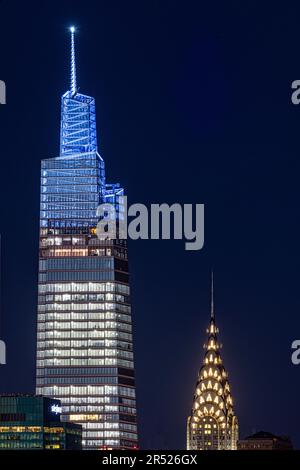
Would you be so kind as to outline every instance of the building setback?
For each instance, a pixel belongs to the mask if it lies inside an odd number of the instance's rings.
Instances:
[[[100,241],[96,234],[97,218],[97,208],[102,202],[113,203],[119,211],[118,198],[125,193],[120,184],[106,184],[104,161],[98,152],[94,98],[78,92],[75,57],[74,28],[71,28],[71,87],[61,98],[61,111],[60,153],[58,157],[42,160],[41,171],[40,240],[39,259],[39,285],[37,339],[36,393],[60,399],[63,407],[63,420],[83,424],[83,449],[132,449],[138,446],[136,414],[134,366],[129,278],[126,240],[112,240]]]
[[[45,449],[50,450],[81,450],[82,432],[82,428],[79,424],[61,422],[60,418],[61,414],[61,401],[33,395],[2,395],[0,398],[0,450],[41,450]]]
[[[213,277],[212,280],[212,289],[211,312],[210,322],[207,332],[208,336],[206,345],[204,345],[205,350],[203,364],[199,371],[193,402],[191,414],[187,420],[187,450],[236,450],[238,437],[238,422],[233,409],[233,401],[228,380],[228,375],[223,364],[220,352],[221,346],[218,340],[218,330],[215,319],[213,291]]]
[[[277,436],[271,433],[263,431],[261,431],[238,441],[237,448],[239,450],[249,450],[253,451],[258,450],[293,450],[293,446],[290,438],[286,436]]]

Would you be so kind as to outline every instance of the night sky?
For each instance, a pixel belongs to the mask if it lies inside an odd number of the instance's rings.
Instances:
[[[247,1],[208,2],[187,0],[99,1],[19,1],[0,2],[0,78],[7,83],[7,105],[0,107],[1,167],[0,229],[2,236],[2,313],[0,337],[7,342],[7,366],[0,366],[0,392],[34,392],[38,254],[39,183],[41,159],[59,155],[60,95],[69,88],[69,25],[76,24],[79,90],[96,98],[99,150],[105,161],[108,182],[120,181],[126,189],[130,203],[205,203],[205,247],[199,252],[185,252],[183,241],[131,241],[129,247],[133,308],[139,430],[142,448],[179,449],[185,447],[186,417],[190,411],[198,369],[201,364],[210,304],[210,272],[212,265],[215,273],[215,305],[225,366],[228,370],[242,437],[261,430],[291,436],[296,447],[300,447],[299,422],[300,367],[291,364],[291,342],[300,337],[299,269],[300,265],[300,184],[300,108],[291,103],[291,82],[300,78],[300,5],[295,2],[282,3]]]

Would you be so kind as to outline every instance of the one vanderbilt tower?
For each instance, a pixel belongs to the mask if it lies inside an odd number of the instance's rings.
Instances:
[[[117,204],[117,197],[123,195],[124,191],[119,184],[107,184],[105,178],[105,164],[98,152],[95,107],[95,98],[80,93],[77,82],[74,38],[76,29],[72,27],[70,31],[71,45],[71,73],[70,88],[61,98],[60,152],[59,156],[42,160],[41,171],[40,237],[39,258],[39,287],[37,333],[36,393],[42,395],[60,399],[63,406],[63,420],[83,424],[83,449],[132,449],[138,447],[131,312],[127,249],[126,240],[112,240],[100,241],[96,235],[97,217],[97,208],[102,201]]]

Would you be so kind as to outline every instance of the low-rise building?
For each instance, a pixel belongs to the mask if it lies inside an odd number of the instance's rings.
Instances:
[[[61,401],[41,396],[27,395],[0,395],[0,450],[24,450],[28,449],[35,450],[47,449],[68,450],[81,450],[82,446],[82,427],[78,424],[67,422],[62,422],[60,418],[61,412]]]
[[[238,441],[237,448],[239,450],[293,450],[293,446],[290,438],[286,436],[277,436],[272,434],[272,433],[261,431],[254,434],[243,439]]]

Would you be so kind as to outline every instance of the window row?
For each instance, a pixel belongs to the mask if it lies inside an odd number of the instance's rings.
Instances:
[[[37,358],[39,359],[43,358],[45,359],[53,357],[57,358],[60,357],[66,358],[71,357],[75,358],[77,357],[81,357],[85,358],[90,357],[113,357],[117,356],[119,357],[133,360],[133,352],[116,349],[70,349],[72,350],[66,349],[53,349],[41,350],[37,349]]]
[[[38,331],[42,331],[49,330],[53,331],[58,330],[93,330],[91,329],[100,330],[120,330],[131,331],[132,328],[130,324],[118,322],[106,321],[104,322],[100,321],[96,322],[92,321],[87,322],[83,321],[82,322],[70,321],[72,322],[66,321],[68,322],[38,322]]]
[[[72,320],[86,321],[92,322],[102,320],[102,321],[107,320],[107,321],[111,320],[129,323],[131,323],[131,317],[127,315],[115,312],[97,312],[91,311],[89,312],[65,312],[61,313],[51,312],[44,313],[40,312],[38,314],[38,322],[42,323],[47,322],[61,323]]]
[[[118,374],[118,368],[114,367],[94,368],[96,367],[84,368],[79,368],[73,367],[71,368],[46,368],[43,372],[47,375],[70,375],[68,374],[77,375],[84,375],[84,374],[88,375],[90,374],[95,375],[99,374],[114,375]]]
[[[93,201],[99,204],[99,194],[95,193],[82,193],[78,192],[77,194],[42,194],[40,199],[42,203],[61,203],[68,202],[72,203],[83,202],[91,202]]]
[[[39,293],[48,293],[77,292],[114,292],[129,295],[130,291],[129,286],[124,284],[107,282],[105,283],[95,283],[91,282],[85,283],[78,283],[75,282],[71,283],[59,283],[43,284],[39,285]]]
[[[54,270],[68,270],[73,269],[77,270],[92,269],[113,269],[113,259],[109,257],[77,257],[72,258],[51,258],[47,260],[39,260],[39,271]]]
[[[98,310],[103,311],[103,310],[110,311],[108,310],[118,311],[126,313],[130,313],[130,306],[122,304],[118,304],[114,302],[92,303],[93,302],[87,303],[70,303],[58,303],[38,304],[38,312],[59,312],[57,311],[66,312],[76,311],[85,312]]]
[[[65,302],[76,301],[74,302],[83,301],[87,301],[91,302],[100,301],[104,302],[105,301],[109,301],[126,302],[128,297],[125,297],[124,295],[108,293],[104,294],[104,293],[96,294],[90,293],[92,294],[71,294],[60,294],[52,295],[54,294],[42,295],[39,296],[41,302]]]
[[[83,347],[87,348],[89,347],[108,348],[112,347],[119,348],[127,350],[132,350],[132,343],[122,341],[114,340],[80,340],[64,341],[54,340],[52,341],[48,341],[38,342],[38,349],[61,348],[79,348]]]
[[[75,270],[73,271],[50,271],[46,273],[39,273],[39,282],[43,283],[47,282],[56,281],[114,281],[114,270],[100,271],[81,271]]]
[[[74,331],[68,332],[53,330],[51,331],[43,332],[39,332],[37,336],[39,341],[48,340],[52,340],[59,339],[57,340],[66,339],[70,340],[77,339],[90,339],[111,338],[117,338],[127,340],[132,343],[132,334],[124,332],[108,330],[101,331],[97,330],[89,331]]]
[[[66,413],[70,411],[82,413],[89,412],[93,412],[98,410],[98,406],[104,404],[117,404],[121,403],[126,404],[132,408],[127,408],[129,413],[135,413],[136,403],[134,399],[126,398],[115,395],[89,396],[83,397],[73,396],[67,395],[69,396],[60,396],[60,400],[62,401],[63,405],[63,409]],[[108,420],[114,420],[116,415],[107,415],[102,418]],[[65,407],[69,406],[69,408]]]
[[[37,367],[40,368],[50,366],[104,366],[109,365],[113,366],[114,365],[131,369],[134,367],[133,361],[130,361],[119,358],[75,358],[71,358],[67,359],[63,358],[52,357],[47,359],[37,359]]]
[[[54,386],[44,387],[40,389],[46,396],[55,396],[74,395],[78,395],[83,397],[87,396],[96,395],[102,396],[100,395],[118,395],[122,396],[135,397],[135,390],[132,388],[119,386],[112,386],[108,385],[102,386],[71,386],[59,386],[61,387]]]
[[[41,378],[37,378],[37,382],[36,382],[38,386],[45,385],[43,386],[54,384],[58,385],[63,384],[69,384],[71,383],[75,385],[84,384],[118,384],[118,377],[100,376],[96,377],[57,377]]]

